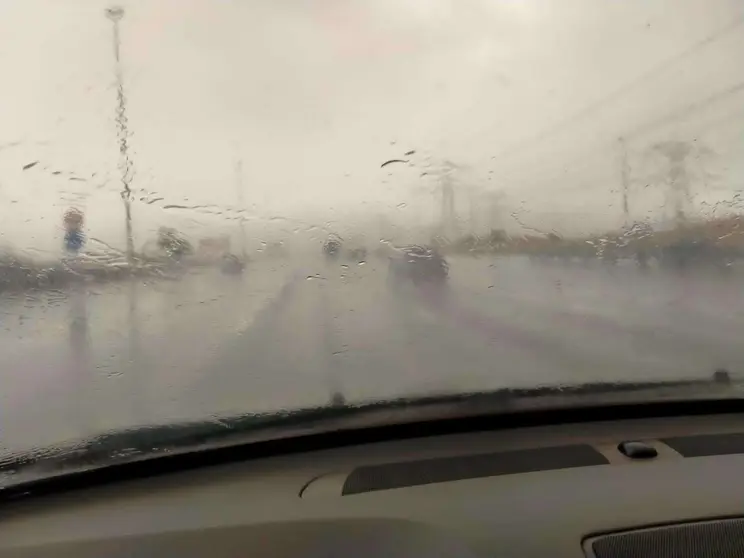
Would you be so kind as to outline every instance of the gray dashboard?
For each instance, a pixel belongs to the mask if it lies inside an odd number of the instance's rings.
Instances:
[[[584,557],[584,541],[601,534],[650,526],[742,515],[744,499],[744,483],[740,482],[744,464],[744,420],[739,414],[604,422],[526,428],[395,441],[260,459],[135,481],[129,481],[6,504],[0,512],[0,556],[167,556],[220,558],[238,556],[366,556],[415,557],[419,556]],[[618,443],[636,439],[656,448],[654,459],[631,459],[618,451]],[[352,474],[361,468],[369,474],[372,490],[344,490]],[[426,481],[387,489],[384,483],[401,477],[401,472]],[[545,457],[573,447],[589,448],[560,459],[561,467]],[[485,474],[473,476],[473,463]],[[584,465],[582,452],[593,457]]]

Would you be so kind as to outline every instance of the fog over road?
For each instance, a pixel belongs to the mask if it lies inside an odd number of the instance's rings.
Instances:
[[[657,269],[641,270],[622,261],[619,265],[550,263],[492,257],[450,257],[450,280],[446,287],[391,283],[385,261],[266,260],[253,262],[242,277],[221,275],[216,269],[188,273],[179,279],[127,282],[77,287],[69,290],[4,294],[0,300],[1,331],[0,450],[7,451],[43,447],[120,428],[326,404],[338,392],[349,402],[393,397],[547,384],[707,377],[719,366],[735,372],[743,369],[744,273],[694,270],[683,274]]]

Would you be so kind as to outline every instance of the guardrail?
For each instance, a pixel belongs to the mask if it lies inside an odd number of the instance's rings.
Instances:
[[[80,283],[117,281],[134,276],[157,277],[164,275],[173,264],[166,262],[157,262],[137,260],[132,264],[115,259],[104,261],[74,259],[52,262],[36,262],[10,257],[0,258],[0,292],[40,289],[57,289]]]

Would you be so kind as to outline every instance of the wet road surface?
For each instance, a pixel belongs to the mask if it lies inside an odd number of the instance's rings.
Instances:
[[[0,349],[3,359],[0,404],[0,446],[4,452],[46,446],[120,428],[328,403],[339,392],[349,402],[413,395],[559,383],[705,377],[721,366],[739,372],[744,364],[744,346],[739,340],[744,327],[744,274],[700,270],[682,274],[656,269],[641,271],[631,265],[536,263],[520,258],[451,258],[451,277],[447,287],[390,283],[385,260],[324,262],[256,261],[243,277],[228,277],[210,269],[190,273],[181,279],[88,286],[66,291],[2,295]]]

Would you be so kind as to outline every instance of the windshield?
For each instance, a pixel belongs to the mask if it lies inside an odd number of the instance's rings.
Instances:
[[[0,213],[0,453],[3,460],[137,427],[210,421],[220,426],[230,417],[404,399],[514,389],[527,398],[532,387],[707,379],[717,370],[738,374],[744,362],[744,238],[741,224],[744,163],[744,9],[740,0],[380,0],[251,2],[198,0],[13,0],[0,4]]]

